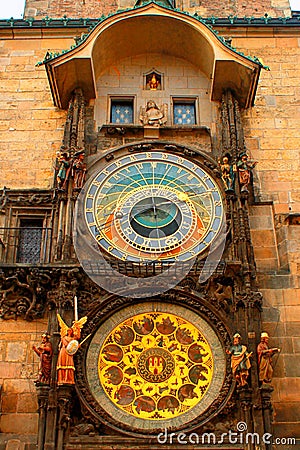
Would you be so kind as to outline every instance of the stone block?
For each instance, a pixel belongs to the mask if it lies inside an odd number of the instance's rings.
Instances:
[[[38,406],[36,395],[32,393],[28,393],[30,394],[18,394],[17,411],[19,413],[33,413],[37,412]]]
[[[188,88],[187,77],[169,76],[168,79],[168,88],[171,89],[178,88],[182,89],[186,89]]]
[[[275,245],[275,238],[274,234],[272,230],[251,230],[251,233],[253,245],[255,247],[261,248],[262,247],[274,247]]]
[[[274,407],[275,411],[274,412],[276,422],[290,422],[292,417],[294,422],[300,421],[300,414],[299,403],[295,402],[290,402],[286,404],[276,403],[275,402]]]
[[[24,361],[25,357],[26,349],[26,342],[17,341],[15,342],[8,342],[7,345],[6,359],[9,361],[21,362]]]
[[[300,400],[300,378],[283,378],[281,379],[277,379],[277,388],[278,386],[280,400],[283,402],[299,402]],[[295,362],[295,357],[294,360]]]
[[[47,90],[49,89],[47,80],[40,79],[34,81],[34,91],[44,91],[46,88]],[[27,91],[32,92],[33,88],[32,84],[32,80],[22,80],[21,78],[19,88],[21,92],[25,92]]]
[[[3,414],[1,417],[1,429],[2,433],[11,433],[20,435],[37,434],[38,416],[37,412],[36,414],[31,413],[25,414],[18,413],[16,414]]]
[[[32,380],[20,379],[5,379],[3,385],[3,391],[5,392],[22,394],[20,393],[27,393],[32,392],[33,387],[32,384]]]
[[[300,293],[299,289],[288,289],[283,291],[283,299],[285,306],[295,306],[300,304]]]
[[[272,307],[283,305],[284,303],[283,295],[283,291],[279,289],[278,290],[270,289],[260,289],[264,298],[263,303],[266,306],[274,306]]]
[[[268,333],[269,335],[273,337],[276,336],[284,336],[285,334],[285,327],[283,323],[273,322],[267,322],[263,321],[262,326],[262,330]]]
[[[286,318],[287,322],[299,322],[299,327],[300,325],[300,305],[294,305],[292,306],[286,306],[285,309]]]
[[[300,379],[300,364],[297,364],[296,362],[297,356],[293,354],[294,355],[283,355],[285,366],[286,372],[286,376],[289,377],[299,377]]]
[[[250,225],[251,229],[268,230],[266,229],[272,230],[274,226],[273,222],[272,217],[271,215],[265,215],[267,216],[261,215],[263,216],[254,215],[256,216],[250,216]]]
[[[5,378],[12,378],[19,377],[21,373],[21,369],[22,367],[21,363],[18,363],[6,361],[2,361],[1,363],[0,361],[0,372],[2,377]],[[24,361],[24,359],[20,360],[23,361]]]
[[[277,267],[278,267],[277,260],[271,259],[257,259],[256,261],[257,271],[260,272],[264,272],[269,273],[267,272],[272,272],[276,271]]]
[[[273,378],[272,382],[276,380],[277,379],[281,379],[285,378],[286,374],[286,372],[284,360],[281,356],[281,354],[278,358],[277,354],[275,357],[274,355],[274,369]]]
[[[17,408],[18,394],[14,393],[16,394],[6,393],[8,394],[3,394],[2,399],[1,405],[1,409],[2,413],[15,413],[17,410]]]
[[[254,249],[255,256],[257,260],[267,259],[272,260],[273,267],[276,268],[278,267],[277,256],[277,252],[275,247],[269,247],[259,248],[259,247]]]
[[[278,308],[270,307],[263,307],[262,318],[263,322],[278,322],[280,319],[280,311]]]

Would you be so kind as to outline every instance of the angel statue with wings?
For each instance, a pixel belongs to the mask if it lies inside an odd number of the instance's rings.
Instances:
[[[60,332],[61,338],[59,346],[59,352],[57,362],[57,381],[58,385],[67,384],[75,384],[75,377],[74,375],[75,369],[73,356],[77,351],[80,345],[79,341],[81,334],[81,329],[87,320],[87,316],[83,317],[79,320],[75,320],[71,328],[65,323],[59,314],[57,314],[58,321],[60,326]]]

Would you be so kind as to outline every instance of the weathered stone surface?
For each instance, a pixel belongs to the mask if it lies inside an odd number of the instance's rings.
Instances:
[[[38,404],[37,405],[37,400],[35,392],[31,392],[33,393],[23,394],[19,394],[18,398],[17,407],[17,412],[20,413],[30,413],[37,412]]]
[[[18,394],[12,394],[8,393],[5,395],[4,393],[2,397],[1,409],[3,413],[15,413],[17,410],[17,408]]]
[[[33,434],[37,433],[38,414],[28,413],[29,414],[18,413],[16,414],[3,414],[0,421],[2,433],[11,433],[18,434],[22,435]]]
[[[197,12],[201,16],[206,16],[213,15],[217,17],[227,17],[234,14],[239,17],[250,16],[260,17],[267,13],[272,16],[284,16],[290,13],[290,7],[287,0],[278,1],[275,3],[269,0],[264,3],[261,0],[257,2],[252,1],[245,3],[241,1],[235,2],[234,5],[229,2],[224,2],[220,5],[217,1],[203,2],[196,0],[192,1],[184,0],[181,6],[183,10],[193,13]],[[132,8],[136,2],[132,0],[120,0],[113,2],[106,0],[100,3],[96,0],[92,0],[82,3],[75,3],[70,0],[64,0],[63,12],[69,17],[99,17],[103,14],[106,15],[119,9]],[[44,0],[27,0],[25,12],[26,17],[44,17],[48,14],[51,17],[61,17],[61,4],[58,0],[54,1],[50,4]],[[256,45],[251,41],[247,45]],[[289,41],[286,45],[292,45]]]
[[[7,347],[7,352],[6,357],[8,361],[17,362],[19,362],[24,361],[25,357],[26,347],[27,347],[25,342],[15,341],[17,342],[8,342]]]

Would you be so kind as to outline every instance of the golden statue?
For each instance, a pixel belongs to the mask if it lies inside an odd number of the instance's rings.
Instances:
[[[74,374],[75,370],[74,361],[74,355],[80,347],[79,340],[81,336],[81,329],[87,321],[87,316],[83,317],[79,320],[74,320],[72,327],[69,327],[63,320],[59,314],[57,314],[58,321],[60,326],[60,332],[61,338],[59,346],[59,353],[57,363],[57,382],[59,385],[66,384],[75,384],[75,379]]]

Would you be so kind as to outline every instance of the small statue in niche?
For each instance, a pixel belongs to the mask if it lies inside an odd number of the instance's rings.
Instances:
[[[151,90],[160,90],[161,88],[160,76],[158,76],[154,71],[151,75],[147,76],[147,78],[146,89]]]
[[[86,165],[84,162],[84,151],[79,151],[74,154],[73,161],[72,169],[73,181],[73,189],[78,191],[82,188],[84,183],[86,170]]]
[[[261,383],[269,383],[272,381],[273,369],[273,363],[272,358],[274,354],[280,352],[279,348],[268,348],[269,335],[265,332],[261,332],[261,341],[257,347],[258,364],[259,372],[259,379]]]
[[[248,186],[251,180],[251,173],[257,163],[256,161],[252,162],[251,163],[248,159],[248,155],[244,152],[239,155],[239,160],[237,164],[237,168],[239,176],[239,180],[241,188],[241,192],[248,192]]]
[[[163,104],[160,109],[157,105],[154,100],[149,100],[147,103],[146,108],[141,107],[140,114],[140,121],[145,125],[159,127],[157,126],[164,125],[167,121],[167,104]]]
[[[241,344],[241,337],[239,333],[236,333],[233,337],[233,344],[230,349],[225,352],[231,356],[231,364],[232,374],[235,380],[237,381],[238,387],[243,387],[247,385],[247,379],[249,375],[249,371],[251,364],[249,359],[252,355],[252,353],[248,353],[247,347]]]
[[[68,152],[59,152],[58,159],[58,170],[57,177],[58,189],[63,190],[65,190],[67,182],[69,177],[71,165],[70,158]]]
[[[50,384],[51,378],[51,367],[53,352],[52,345],[50,341],[50,335],[47,333],[42,333],[42,341],[38,347],[34,345],[32,347],[35,353],[39,356],[40,360],[38,378],[35,382],[36,383]]]
[[[222,157],[222,159],[218,161],[221,172],[221,178],[223,182],[225,189],[225,190],[232,191],[234,190],[234,184],[235,178],[236,166],[230,163],[230,158],[227,154]]]

